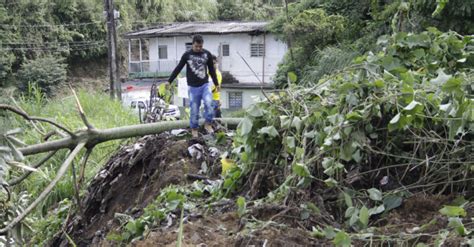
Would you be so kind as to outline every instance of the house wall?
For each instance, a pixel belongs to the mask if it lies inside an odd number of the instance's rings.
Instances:
[[[282,42],[276,40],[274,34],[269,34],[254,36],[246,33],[242,34],[208,35],[203,35],[204,41],[204,48],[208,50],[213,54],[219,57],[221,70],[228,71],[242,83],[257,83],[261,82],[270,83],[277,70],[278,63],[282,60],[287,49],[286,45]],[[177,36],[179,37],[151,38],[149,44],[150,44],[149,51],[150,63],[149,67],[151,72],[162,71],[172,71],[185,51],[185,44],[192,41],[192,36]],[[265,42],[265,55],[262,57],[251,57],[250,46],[251,42]],[[167,45],[168,59],[158,59],[158,45]],[[227,57],[222,57],[219,48],[221,44],[229,44],[229,51],[230,55]],[[246,60],[249,65],[249,67],[239,55],[239,54]],[[257,76],[251,71],[253,70]]]
[[[242,92],[242,108],[247,108],[253,104],[254,104],[258,102],[258,100],[264,99],[264,95],[262,94],[261,89],[235,89],[221,88],[221,108],[224,109],[229,109],[229,92]],[[176,93],[173,100],[173,104],[178,106],[183,107],[183,98],[177,97]]]
[[[229,92],[242,92],[242,108],[247,108],[253,104],[257,103],[259,99],[260,100],[264,98],[264,97],[260,89],[221,89],[221,106],[224,110],[229,108]]]

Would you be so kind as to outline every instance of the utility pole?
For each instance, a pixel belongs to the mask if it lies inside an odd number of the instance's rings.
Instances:
[[[105,11],[107,18],[107,26],[108,48],[108,61],[110,84],[110,95],[113,100],[116,96],[118,100],[121,100],[121,86],[119,80],[120,76],[119,69],[119,65],[117,55],[117,40],[116,25],[115,10],[113,0],[104,0],[105,7]]]

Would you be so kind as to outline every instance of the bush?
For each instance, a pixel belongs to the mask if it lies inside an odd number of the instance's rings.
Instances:
[[[20,88],[25,91],[28,87],[28,84],[35,84],[41,88],[43,92],[50,96],[54,95],[53,91],[54,87],[66,82],[67,75],[66,77],[67,71],[66,70],[67,66],[64,62],[62,58],[51,56],[44,56],[46,57],[41,57],[34,60],[30,60],[23,64],[17,75],[20,82]]]

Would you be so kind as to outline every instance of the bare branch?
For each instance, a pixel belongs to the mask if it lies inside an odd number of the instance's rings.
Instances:
[[[85,172],[85,167],[86,169],[87,162],[93,150],[93,148],[88,148],[86,151],[86,152],[82,158],[81,163],[81,168],[79,177],[78,182],[81,185],[83,181]]]
[[[79,187],[77,182],[76,171],[74,162],[72,162],[72,166],[71,166],[73,178],[74,187],[75,191],[75,196],[76,202],[78,206],[80,214],[81,215],[83,215],[82,205],[80,200],[79,191]]]
[[[15,178],[7,182],[11,186],[13,186],[19,183],[28,177],[32,172],[30,171],[26,171],[22,176]],[[33,168],[37,168],[44,164],[47,161],[52,157],[53,157],[57,150],[55,150],[49,153],[44,157],[32,166]]]
[[[74,133],[73,133],[66,128],[59,124],[49,119],[44,118],[40,117],[30,116],[25,112],[20,109],[17,108],[9,105],[1,104],[0,105],[0,110],[5,110],[13,112],[21,116],[25,119],[29,121],[36,121],[45,122],[50,124],[64,131],[70,135],[71,136],[75,136]]]
[[[62,138],[66,138],[67,136],[67,135],[59,131],[55,130],[49,132],[44,135],[43,136],[43,140],[46,141],[50,138],[55,135],[58,135],[62,137]]]
[[[76,104],[78,108],[79,113],[82,120],[89,130],[90,129],[94,129],[94,128],[89,122],[86,117],[82,107],[80,103],[79,99],[75,91],[70,84],[69,86],[73,94],[76,101]]]
[[[0,235],[4,235],[27,216],[40,202],[44,200],[49,193],[50,193],[57,183],[63,176],[66,172],[75,157],[79,152],[85,145],[85,142],[81,142],[73,149],[59,169],[57,175],[36,199],[33,203],[28,206],[25,210],[6,226],[0,230]]]
[[[30,121],[30,122],[32,125],[36,130],[37,131],[42,135],[45,135],[45,132],[43,127],[42,130],[36,125],[34,121]],[[17,108],[24,112],[25,112],[18,103],[13,97],[10,97],[10,98],[14,104],[15,104]],[[41,125],[40,127],[42,127]]]
[[[59,149],[68,148],[70,149],[75,147],[80,142],[85,141],[88,148],[100,143],[112,140],[141,136],[152,134],[158,134],[162,132],[180,128],[185,128],[189,127],[189,122],[186,120],[180,120],[176,121],[162,122],[126,126],[101,130],[97,129],[93,131],[86,131],[78,132],[76,138],[69,137],[44,143],[31,145],[30,146],[18,149],[26,156],[46,152]],[[220,120],[223,124],[227,124],[231,128],[236,128],[242,119],[240,118],[221,118]],[[203,124],[204,120],[199,123]]]

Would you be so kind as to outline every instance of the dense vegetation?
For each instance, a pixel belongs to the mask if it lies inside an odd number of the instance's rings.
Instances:
[[[461,34],[474,34],[474,2],[461,0],[443,1],[436,5],[438,1],[416,0],[404,1],[398,0],[376,1],[370,0],[354,1],[346,0],[342,1],[332,0],[304,0],[289,4],[287,13],[282,13],[272,23],[272,30],[278,34],[282,40],[288,42],[291,50],[287,55],[285,63],[281,65],[276,81],[281,87],[287,82],[286,77],[288,71],[296,72],[301,83],[310,83],[319,80],[322,76],[344,68],[356,55],[361,55],[374,48],[378,38],[382,35],[390,35],[396,32],[421,32],[432,26],[436,27],[442,31],[453,30]]]
[[[103,0],[24,0],[14,1],[2,0],[0,4],[0,86],[13,85],[21,86],[27,84],[27,80],[33,83],[39,83],[42,87],[45,83],[40,80],[36,80],[37,73],[20,76],[17,72],[27,64],[31,65],[30,60],[55,58],[58,62],[50,63],[41,63],[43,68],[59,70],[66,74],[66,67],[57,67],[56,63],[63,61],[67,64],[86,64],[91,61],[107,57],[106,28],[103,12]],[[278,12],[278,8],[273,6],[281,6],[281,2],[275,3],[271,1],[253,1],[201,0],[197,1],[151,0],[136,0],[132,1],[116,0],[115,4],[120,13],[120,17],[117,24],[119,35],[134,29],[147,26],[160,22],[199,21],[222,20],[242,20],[267,19]],[[123,43],[119,43],[122,49],[122,61],[124,61],[126,48]],[[57,76],[44,71],[43,78]],[[23,69],[27,74],[30,69]]]
[[[242,222],[252,224],[258,222],[247,214],[249,205],[277,204],[300,210],[302,218],[330,216],[332,221],[322,221],[307,230],[316,238],[326,239],[338,246],[373,244],[410,245],[426,243],[442,246],[445,241],[458,239],[459,243],[472,244],[473,223],[466,213],[473,200],[474,118],[474,1],[388,0],[312,0],[290,1],[286,10],[284,1],[138,1],[115,1],[121,12],[121,32],[156,22],[196,20],[241,20],[264,19],[275,15],[270,28],[291,47],[276,79],[284,90],[267,96],[267,100],[248,109],[234,136],[222,166],[226,166],[220,182],[209,184],[198,182],[182,187],[175,186],[162,190],[156,200],[145,208],[140,216],[127,216],[119,232],[107,235],[111,241],[128,243],[161,224],[177,212],[191,214],[197,204],[209,205],[224,198],[233,200]],[[56,85],[64,82],[66,63],[94,59],[105,55],[105,49],[91,42],[104,41],[105,31],[101,13],[101,0],[37,1],[3,1],[0,7],[0,39],[2,43],[0,77],[4,85],[7,80],[18,79],[27,92],[17,104],[32,115],[55,117],[57,121],[71,128],[80,127],[80,120],[73,110],[73,98],[51,101],[44,96]],[[428,233],[426,225],[417,225],[410,235],[385,235],[378,221],[401,206],[410,195],[450,194],[461,196],[440,210],[439,214],[446,223],[440,231]],[[44,244],[63,228],[63,221],[73,209],[74,184],[70,173],[34,214],[22,222],[23,234],[14,238]],[[2,204],[4,194],[0,194],[0,220],[9,220],[20,212],[54,175],[66,151],[13,190],[8,204]],[[135,123],[117,102],[107,100],[105,96],[80,92],[79,97],[95,126],[104,128]],[[3,115],[1,145],[16,146],[18,136],[29,145],[42,137],[21,120],[10,115]],[[99,148],[90,159],[93,165],[86,176],[88,182],[120,143],[114,142]],[[0,183],[20,174],[17,168],[7,169],[4,161],[0,166]],[[0,161],[24,158],[19,154],[0,148]],[[27,132],[9,131],[14,126],[24,128]],[[36,82],[43,90],[27,82]],[[28,158],[30,164],[39,158]],[[34,234],[39,228],[43,235]],[[219,133],[218,141],[226,135]],[[30,15],[28,10],[39,10]]]

